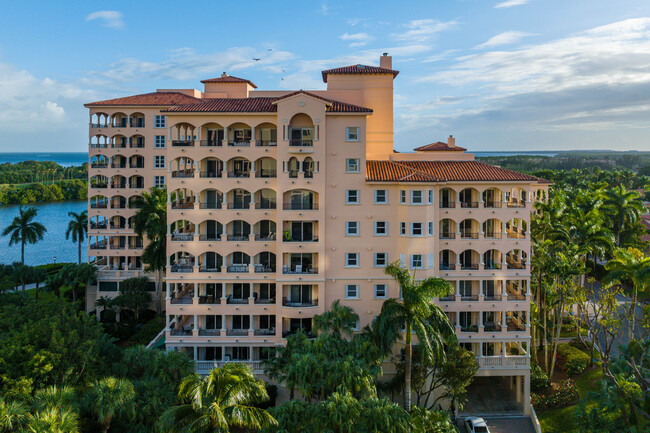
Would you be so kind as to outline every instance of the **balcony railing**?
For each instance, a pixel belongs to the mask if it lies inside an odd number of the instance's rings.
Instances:
[[[200,266],[199,268],[199,272],[205,273],[208,272],[221,272],[221,266],[211,265],[209,266]]]
[[[107,227],[107,223],[105,222],[101,223],[90,223],[90,229],[106,229]]]
[[[249,239],[249,234],[228,234],[227,236],[227,240],[230,241],[248,241]]]
[[[502,202],[500,201],[487,201],[484,203],[484,207],[487,208],[501,208],[502,206]]]
[[[500,232],[486,232],[484,235],[485,239],[501,239],[502,237],[502,233]]]
[[[246,178],[250,177],[250,171],[228,171],[227,176],[229,178]]]
[[[526,299],[526,294],[520,293],[508,293],[507,296],[507,300],[510,301],[522,301]]]
[[[278,204],[274,201],[270,201],[266,200],[264,201],[255,203],[255,209],[266,209],[270,210],[272,209],[276,209],[277,205]]]
[[[128,167],[126,163],[119,163],[117,164],[113,164],[112,163],[111,168],[118,168],[120,169]]]
[[[500,324],[494,324],[486,323],[484,326],[484,331],[487,332],[501,332],[502,328]]]
[[[194,170],[192,169],[185,169],[187,170],[182,170],[172,171],[171,176],[173,178],[190,178],[194,177]]]
[[[231,202],[227,203],[227,208],[230,209],[245,210],[250,209],[250,202],[241,202],[237,201],[239,202]]]
[[[484,296],[484,300],[487,301],[499,301],[502,299],[502,295],[498,294],[485,294]]]
[[[192,140],[172,140],[172,146],[175,147],[190,147],[194,146],[194,141]]]
[[[194,202],[193,200],[189,200],[185,201],[186,200],[180,200],[182,201],[178,201],[172,202],[171,207],[173,209],[192,209],[194,206]]]
[[[456,269],[456,265],[454,264],[444,263],[440,263],[440,269],[443,270],[454,270]]]
[[[107,208],[108,204],[108,202],[94,202],[96,203],[91,203],[90,207],[92,208],[96,208],[103,209]]]
[[[313,140],[295,139],[291,139],[289,143],[290,147],[313,147]]]
[[[222,142],[221,141],[213,140],[201,140],[200,142],[200,146],[203,147],[220,147],[222,146]]]
[[[283,298],[282,305],[286,307],[313,307],[318,306],[318,299],[308,300],[302,300],[298,301],[288,300],[287,298]]]
[[[455,202],[453,201],[441,201],[439,207],[442,208],[455,208]]]
[[[276,268],[275,266],[260,264],[255,264],[254,267],[254,272],[257,273],[274,273],[276,272]]]
[[[220,296],[214,297],[216,296],[210,295],[200,295],[199,298],[199,304],[220,304],[221,300]]]
[[[203,234],[199,235],[199,241],[220,241],[220,235],[216,234]]]
[[[105,163],[93,163],[91,164],[91,168],[108,168],[108,164],[107,162]]]
[[[514,321],[508,321],[507,324],[507,331],[512,332],[522,332],[526,330],[526,328],[524,324]]]
[[[201,171],[200,173],[200,177],[203,178],[221,178],[222,176],[222,171],[220,170],[216,170],[218,171]]]
[[[199,336],[220,336],[221,332],[220,329],[199,329]]]
[[[250,140],[246,141],[236,141],[228,142],[228,146],[233,147],[249,147],[250,145]]]
[[[194,238],[194,233],[173,233],[171,236],[171,240],[174,241],[192,241]]]
[[[221,201],[217,202],[212,202],[204,203],[200,203],[199,208],[202,209],[221,209],[222,203]]]
[[[256,140],[254,144],[258,147],[273,147],[277,146],[277,141],[260,140]]]
[[[478,331],[478,325],[474,324],[470,324],[470,325],[461,326],[461,331],[464,332],[477,333]]]
[[[507,203],[507,207],[510,208],[525,208],[526,204],[526,202],[525,201],[521,201],[517,199],[512,199],[508,202]]]
[[[194,303],[193,302],[193,298],[188,296],[184,296],[186,297],[182,297],[172,298],[170,301],[171,304],[180,304],[185,305]]]
[[[303,268],[296,266],[294,267],[283,267],[283,274],[317,274],[318,272],[318,268],[307,267]]]
[[[248,271],[249,265],[243,264],[237,264],[235,265],[231,265],[227,266],[227,272],[232,273],[247,273]]]
[[[121,182],[123,183],[111,183],[111,188],[116,189],[122,189],[126,188],[126,182]]]
[[[106,249],[107,247],[106,243],[92,243],[94,244],[90,244],[89,247],[91,249]]]
[[[307,235],[299,233],[291,233],[288,239],[287,238],[283,238],[284,243],[285,242],[318,242],[318,236],[314,235]]]
[[[478,202],[470,201],[461,201],[460,203],[460,207],[463,208],[478,208]]]
[[[477,239],[479,238],[479,234],[477,233],[465,232],[461,232],[461,239]]]
[[[272,336],[276,334],[276,330],[273,328],[265,329],[261,328],[259,329],[255,329],[254,331],[254,335],[257,336]]]
[[[192,334],[192,330],[190,329],[180,328],[178,329],[174,329],[170,331],[170,335],[175,336],[191,336]]]
[[[276,178],[277,176],[277,170],[275,169],[263,169],[256,171],[256,177],[259,178]]]
[[[512,239],[525,239],[526,237],[526,236],[525,232],[510,231],[512,232],[507,232],[507,238]]]
[[[529,356],[512,356],[498,357],[489,356],[485,357],[476,357],[479,364],[479,368],[498,368],[529,367]]]
[[[90,187],[93,188],[98,188],[103,189],[108,187],[108,184],[106,183],[91,183]]]
[[[248,334],[248,330],[246,329],[227,329],[226,331],[226,335],[229,336],[247,336]]]
[[[501,263],[489,263],[489,262],[484,265],[484,269],[489,270],[497,270],[502,268],[502,267]]]
[[[474,302],[478,301],[478,295],[461,295],[461,301],[466,302]]]
[[[171,265],[171,272],[178,273],[189,273],[193,272],[193,266],[191,265]]]
[[[447,232],[441,232],[440,237],[440,239],[455,239],[455,233]]]
[[[248,304],[248,297],[242,298],[233,298],[232,295],[228,295],[226,299],[226,303],[228,304],[232,304],[241,305]]]
[[[276,239],[276,234],[274,233],[270,233],[266,234],[256,234],[255,237],[255,241],[275,241]]]
[[[477,270],[479,269],[479,265],[477,264],[473,264],[469,263],[471,264],[461,264],[461,270]]]
[[[318,210],[318,203],[293,203],[289,202],[291,203],[284,203],[283,205],[283,209],[286,210]]]

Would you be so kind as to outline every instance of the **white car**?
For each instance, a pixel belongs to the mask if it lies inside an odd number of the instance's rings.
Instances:
[[[465,427],[467,433],[489,433],[489,430],[485,421],[481,418],[476,417],[472,417],[465,420]]]

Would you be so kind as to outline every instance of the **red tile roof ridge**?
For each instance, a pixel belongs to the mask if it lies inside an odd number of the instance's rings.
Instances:
[[[459,146],[449,147],[448,143],[437,141],[439,142],[432,143],[418,147],[413,150],[423,152],[442,151],[457,151],[462,152],[467,151],[467,149]]]
[[[352,65],[323,70],[322,73],[323,82],[327,82],[327,75],[330,74],[392,74],[394,79],[399,73],[399,71],[391,69],[384,68],[376,66],[372,66],[360,64]]]
[[[202,80],[201,79],[201,83],[221,83],[228,84],[247,83],[251,85],[252,87],[257,88],[257,86],[250,80],[234,76],[226,75],[227,76],[222,76],[210,79]]]
[[[122,105],[129,106],[161,106],[184,105],[188,104],[190,101],[199,102],[202,100],[179,92],[148,92],[150,93],[139,94],[93,102],[84,104],[85,107],[102,106],[118,106]]]

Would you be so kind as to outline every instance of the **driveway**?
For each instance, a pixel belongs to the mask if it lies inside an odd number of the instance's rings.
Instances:
[[[484,418],[491,433],[536,433],[531,419],[527,417],[505,418],[493,418]],[[461,423],[460,432],[462,433],[466,433],[465,427]]]

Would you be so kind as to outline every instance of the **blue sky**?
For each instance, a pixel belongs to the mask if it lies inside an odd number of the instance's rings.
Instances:
[[[475,151],[496,150],[634,149],[650,151],[650,1],[644,0],[513,0],[335,1],[186,1],[36,2],[3,0],[0,18],[0,151],[86,151],[88,118],[85,102],[166,88],[201,88],[200,80],[217,76],[223,71],[253,80],[261,89],[323,89],[319,70],[356,63],[376,64],[382,51],[392,54],[394,68],[401,71],[395,82],[395,149],[406,150],[455,134],[458,144]]]

